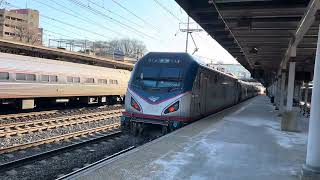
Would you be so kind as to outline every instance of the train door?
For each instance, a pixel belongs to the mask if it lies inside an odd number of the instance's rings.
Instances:
[[[201,97],[200,92],[200,76],[197,76],[195,82],[194,86],[193,87],[192,94],[191,109],[191,113],[193,117],[199,116],[200,114],[200,95]]]
[[[201,72],[200,77],[200,102],[201,100],[200,105],[200,111],[201,115],[205,115],[206,113],[206,107],[207,101],[206,103],[207,95],[207,85],[208,81],[207,83],[208,78],[207,78],[205,73],[203,72]]]

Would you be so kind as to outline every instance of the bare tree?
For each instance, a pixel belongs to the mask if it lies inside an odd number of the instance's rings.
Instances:
[[[143,56],[147,51],[146,45],[141,41],[134,39],[130,39],[127,38],[123,39],[115,39],[110,41],[104,42],[97,42],[95,43],[95,47],[96,55],[104,55],[112,53],[115,51],[120,51],[124,53],[125,55],[126,56],[135,58]]]
[[[37,44],[41,43],[41,41],[38,35],[38,29],[33,29],[27,26],[27,24],[21,24],[17,26],[16,25],[15,35],[16,39],[21,42],[25,42],[29,44]]]

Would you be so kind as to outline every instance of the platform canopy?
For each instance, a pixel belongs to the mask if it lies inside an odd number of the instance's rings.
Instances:
[[[282,70],[286,71],[288,62],[293,61],[297,62],[297,66],[296,71],[309,72],[312,74],[314,63],[319,25],[318,11],[320,0],[175,0],[208,34],[218,42],[258,79],[267,86]]]

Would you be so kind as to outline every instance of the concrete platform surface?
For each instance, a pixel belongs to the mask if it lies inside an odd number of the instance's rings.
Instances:
[[[99,179],[103,180],[108,179],[163,179],[167,180],[174,179],[186,179],[203,180],[207,179],[220,180],[286,180],[299,179],[301,167],[305,160],[306,146],[307,137],[306,133],[280,132],[280,119],[269,100],[266,96],[258,96],[243,103],[201,120],[151,142],[107,162],[93,167],[82,173],[70,177],[69,179]]]

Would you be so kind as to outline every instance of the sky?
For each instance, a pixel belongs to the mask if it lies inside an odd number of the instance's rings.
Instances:
[[[21,8],[29,8],[38,10],[40,13],[40,25],[44,30],[44,42],[47,43],[49,39],[85,39],[93,41],[100,41],[124,38],[131,38],[141,40],[146,44],[148,51],[184,52],[186,44],[186,33],[180,31],[180,28],[186,28],[186,24],[188,17],[184,10],[173,0],[52,0],[48,1],[40,0],[6,0],[9,4],[3,6],[10,9]],[[208,63],[222,62],[228,64],[238,63],[229,53],[204,31],[200,32],[193,32],[192,35],[199,49],[194,55],[199,57]],[[189,35],[188,52],[191,53],[196,49]],[[202,28],[191,19],[191,28]]]

